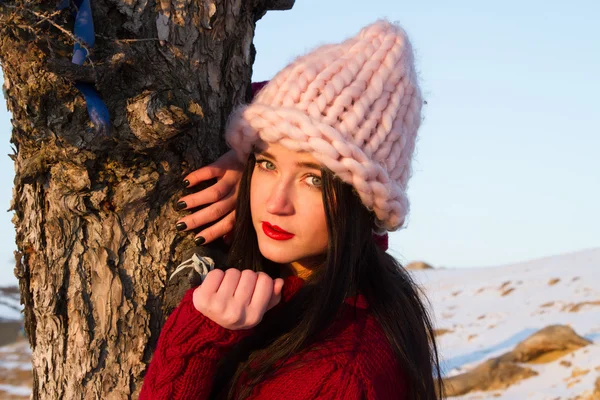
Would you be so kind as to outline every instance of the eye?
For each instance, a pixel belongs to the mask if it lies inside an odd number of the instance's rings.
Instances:
[[[264,160],[256,160],[256,164],[262,169],[271,171],[274,170],[275,170],[275,166],[271,161],[262,159]]]
[[[307,181],[309,185],[314,187],[317,188],[321,188],[322,186],[322,178],[318,176],[314,175],[310,175],[307,177]]]

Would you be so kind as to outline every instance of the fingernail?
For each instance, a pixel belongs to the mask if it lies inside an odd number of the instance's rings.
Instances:
[[[179,201],[176,206],[176,209],[179,211],[184,209],[188,207],[187,206],[186,202],[182,201]]]
[[[186,178],[183,182],[184,187],[186,187],[187,188],[190,184],[189,180],[187,179]]]
[[[206,240],[205,239],[204,237],[200,236],[199,236],[194,239],[195,244],[199,246],[204,244]]]
[[[188,228],[187,227],[187,226],[185,222],[180,222],[176,224],[176,228],[178,231],[182,231]]]

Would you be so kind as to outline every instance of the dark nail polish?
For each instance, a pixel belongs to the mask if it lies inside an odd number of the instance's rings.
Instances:
[[[182,201],[179,201],[176,206],[176,208],[179,212],[180,211],[184,209],[188,207],[187,206],[186,202]]]
[[[182,231],[186,229],[187,229],[187,227],[186,223],[182,222],[178,222],[180,223],[177,223],[176,228],[178,231]]]
[[[186,178],[183,182],[184,187],[187,188],[190,184],[189,180],[187,179]]]
[[[200,236],[194,239],[195,244],[198,246],[203,245],[205,242],[206,241],[204,237]]]

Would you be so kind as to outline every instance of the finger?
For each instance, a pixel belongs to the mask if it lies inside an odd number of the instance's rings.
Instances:
[[[222,282],[225,275],[224,271],[220,269],[214,269],[208,273],[200,286],[200,291],[207,294],[213,294],[217,292]]]
[[[234,294],[234,298],[239,299],[239,301],[245,305],[249,305],[257,282],[258,274],[251,270],[245,270],[241,272],[240,279]]]
[[[180,222],[185,222],[188,230],[212,223],[218,220],[228,213],[235,209],[236,205],[236,200],[231,194],[229,196],[218,202],[208,206],[191,214],[187,215],[180,219]]]
[[[236,217],[235,209],[227,215],[222,219],[213,225],[204,230],[197,235],[196,238],[201,237],[206,240],[202,244],[206,244],[226,235],[232,231],[235,225]]]
[[[224,175],[227,170],[224,168],[213,163],[209,165],[205,166],[194,171],[187,175],[184,179],[185,180],[187,179],[190,183],[187,187],[191,187],[201,182],[211,179],[220,177]]]
[[[273,294],[270,301],[267,307],[267,310],[269,310],[278,304],[281,300],[284,283],[284,279],[278,278],[274,280],[274,285]]]
[[[217,292],[218,296],[223,299],[228,300],[232,298],[238,285],[241,275],[241,271],[235,268],[230,268],[225,272],[225,276]]]
[[[220,157],[214,162],[206,166],[194,171],[184,178],[190,182],[189,187],[193,186],[198,183],[206,180],[222,176],[229,170],[239,170],[242,168],[242,164],[237,159],[235,151],[230,150]]]
[[[235,183],[232,183],[227,180],[221,179],[213,185],[207,188],[183,197],[178,200],[180,202],[182,201],[186,203],[186,210],[210,203],[215,203],[224,198],[231,195],[235,190]]]
[[[250,303],[251,307],[258,310],[262,316],[267,310],[269,303],[272,296],[274,283],[272,279],[266,273],[262,272],[258,272],[258,276],[255,288],[252,299]]]

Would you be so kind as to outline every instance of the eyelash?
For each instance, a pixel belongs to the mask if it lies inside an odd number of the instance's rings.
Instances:
[[[265,168],[263,165],[265,163],[269,163],[274,166],[274,165],[271,161],[264,159],[256,159],[256,164],[261,171],[268,172],[272,172],[275,170]],[[322,187],[323,186],[318,186],[309,184],[304,181],[304,184],[311,189],[319,191],[321,191]],[[307,177],[315,178],[321,180],[323,179],[319,176],[312,174],[308,174]]]

